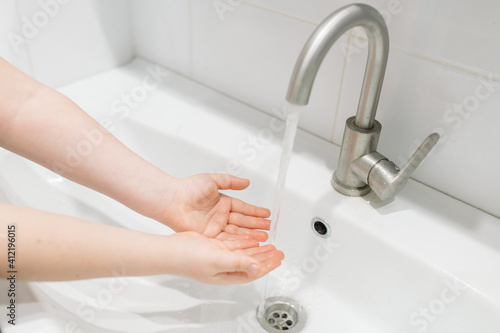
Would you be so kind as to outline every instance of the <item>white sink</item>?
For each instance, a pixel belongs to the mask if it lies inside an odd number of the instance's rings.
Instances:
[[[112,278],[70,282],[29,283],[35,298],[21,304],[25,315],[14,328],[1,319],[2,332],[38,332],[32,329],[40,322],[54,332],[168,332],[264,332],[255,319],[256,307],[266,289],[267,296],[286,296],[296,299],[307,311],[307,322],[302,332],[312,333],[323,332],[430,332],[500,332],[500,223],[498,219],[412,180],[393,202],[382,206],[372,194],[359,198],[344,197],[331,189],[330,180],[339,151],[338,147],[299,130],[290,166],[275,244],[287,255],[283,265],[266,278],[244,286],[214,287],[171,276],[159,276],[143,278]],[[171,174],[180,177],[203,172],[232,172],[251,179],[253,185],[244,192],[231,194],[255,204],[271,207],[277,173],[282,132],[276,132],[276,124],[271,117],[172,73],[158,89],[149,92],[147,98],[124,119],[114,120],[114,134],[139,154]],[[0,199],[24,205],[148,232],[170,234],[171,230],[131,211],[110,199],[66,180],[34,164],[5,151],[0,151]],[[155,65],[136,59],[130,64],[60,89],[98,120],[108,117],[111,104],[125,91],[131,91]],[[311,221],[315,216],[326,220],[332,230],[329,238],[320,237],[312,230]]]

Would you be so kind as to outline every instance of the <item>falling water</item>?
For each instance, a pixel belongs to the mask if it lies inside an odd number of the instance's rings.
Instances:
[[[286,127],[284,137],[283,139],[282,152],[278,177],[273,204],[272,211],[271,225],[269,238],[271,243],[274,243],[276,235],[276,231],[278,223],[284,187],[287,173],[292,151],[300,114],[301,106],[288,103],[286,104],[287,114]]]
[[[283,140],[282,148],[282,152],[278,176],[272,209],[271,226],[269,236],[270,243],[274,244],[283,194],[284,187],[289,164],[291,156],[299,118],[301,106],[288,103],[287,102],[286,107],[287,114],[286,127]],[[262,316],[263,312],[266,307],[265,301],[267,298],[268,290],[269,274],[265,280],[264,284],[262,285],[263,289],[261,294],[263,297],[258,308],[258,316]]]

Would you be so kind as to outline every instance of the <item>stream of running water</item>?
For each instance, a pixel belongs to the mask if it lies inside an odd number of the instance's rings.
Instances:
[[[297,129],[300,112],[302,106],[287,103],[286,107],[287,109],[287,114],[286,127],[283,140],[282,148],[282,152],[278,176],[273,203],[271,221],[272,221],[269,235],[270,243],[273,244],[275,240],[279,217],[280,210],[283,198],[283,192],[284,188],[289,164],[293,148],[293,145]]]

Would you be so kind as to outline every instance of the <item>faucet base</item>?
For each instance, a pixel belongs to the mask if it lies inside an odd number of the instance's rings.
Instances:
[[[336,172],[334,172],[334,173],[331,180],[331,184],[334,189],[338,192],[345,195],[350,196],[363,196],[369,193],[371,190],[370,186],[366,184],[366,185],[359,187],[347,187],[342,184],[337,178],[336,176]]]
[[[332,177],[331,183],[334,189],[343,194],[349,196],[362,196],[370,192],[370,187],[366,179],[361,179],[351,170],[351,166],[354,161],[367,154],[376,151],[380,134],[382,127],[380,123],[375,120],[372,128],[366,129],[357,127],[355,123],[356,117],[349,117],[346,122],[341,150],[339,157],[338,167]]]

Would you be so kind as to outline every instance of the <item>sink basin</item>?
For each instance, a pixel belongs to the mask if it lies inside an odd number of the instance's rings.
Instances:
[[[3,332],[38,332],[32,327],[51,327],[54,332],[265,332],[256,319],[256,309],[263,297],[291,297],[307,311],[307,321],[300,332],[408,332],[499,332],[500,326],[500,221],[496,218],[412,180],[394,201],[382,204],[372,193],[360,198],[345,197],[331,189],[330,178],[337,163],[339,148],[299,129],[291,160],[275,243],[286,255],[283,265],[266,277],[247,285],[223,287],[209,286],[173,276],[123,278],[118,271],[115,277],[71,282],[27,283],[33,298],[21,302],[19,325],[7,327],[4,317],[0,321]],[[125,117],[110,114],[111,105],[123,92],[140,83],[151,63],[137,59],[127,65],[59,89],[74,100],[98,120],[112,119],[112,132],[137,153],[174,176],[181,177],[203,172],[229,172],[252,180],[249,190],[229,194],[258,205],[271,207],[281,150],[282,124],[265,114],[172,73]],[[2,150],[0,154],[0,200],[142,231],[167,235],[173,232],[169,228],[133,212],[111,199],[66,180],[35,164]],[[321,218],[329,225],[329,237],[319,236],[311,226],[312,218]]]

